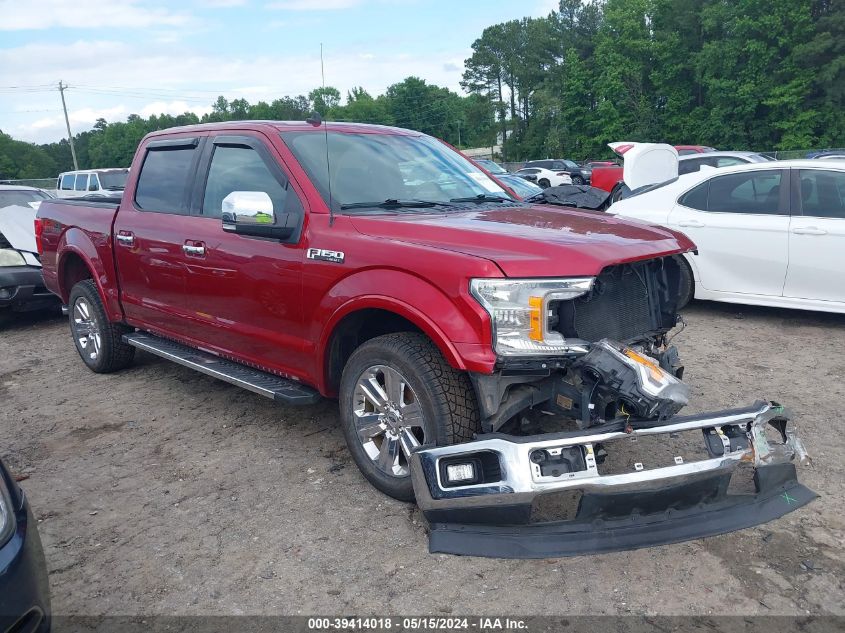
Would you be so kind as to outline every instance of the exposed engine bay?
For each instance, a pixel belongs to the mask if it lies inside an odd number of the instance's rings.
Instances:
[[[553,415],[563,424],[572,423],[583,429],[617,420],[665,420],[677,413],[689,402],[689,388],[682,382],[683,368],[676,348],[670,345],[669,332],[681,322],[675,309],[679,276],[678,262],[671,257],[608,267],[598,276],[589,293],[575,299],[555,301],[549,305],[548,327],[560,333],[570,346],[571,354],[541,361],[510,359],[492,376],[472,375],[482,408],[482,427],[485,432],[535,433],[541,426],[546,429]]]

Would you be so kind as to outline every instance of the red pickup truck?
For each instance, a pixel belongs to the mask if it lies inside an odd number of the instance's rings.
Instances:
[[[601,214],[522,203],[492,176],[444,143],[420,133],[373,125],[311,123],[243,122],[177,128],[147,135],[136,153],[122,197],[47,201],[40,206],[35,229],[46,285],[68,305],[72,338],[85,364],[95,372],[112,372],[128,365],[139,348],[288,404],[309,404],[321,397],[338,398],[341,423],[352,458],[372,485],[397,499],[415,499],[432,525],[431,550],[505,556],[559,555],[633,547],[736,529],[777,516],[812,499],[813,494],[797,482],[790,458],[804,454],[781,406],[761,401],[747,408],[694,416],[675,416],[689,398],[678,356],[666,333],[676,326],[679,273],[675,255],[695,248],[682,234]],[[635,469],[609,475],[602,463],[621,439],[658,434],[666,440],[692,428],[708,453],[704,460],[666,462],[647,454]],[[573,516],[532,528],[532,503],[553,492],[579,497]],[[753,496],[726,496],[726,482],[739,464],[751,460],[765,476]],[[787,487],[796,504],[783,508],[773,497]],[[767,425],[783,433],[767,438]]]

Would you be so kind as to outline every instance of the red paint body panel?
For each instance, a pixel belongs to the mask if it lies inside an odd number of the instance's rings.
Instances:
[[[327,395],[334,395],[327,379],[327,354],[335,328],[348,316],[362,309],[384,309],[407,319],[432,339],[453,367],[490,374],[496,363],[489,315],[468,292],[472,277],[558,277],[596,275],[608,265],[682,252],[695,247],[681,234],[596,213],[542,206],[449,213],[336,217],[331,223],[327,205],[279,136],[279,130],[304,130],[322,134],[324,130],[302,123],[232,122],[153,133],[141,142],[120,207],[45,200],[37,214],[44,222],[42,261],[46,286],[68,301],[62,262],[78,254],[96,279],[111,319],[175,339],[311,384]],[[286,174],[306,213],[299,239],[294,245],[224,232],[219,218],[141,211],[132,202],[147,143],[154,139],[211,136],[223,133],[259,138]],[[329,123],[333,131],[378,134],[419,134],[394,128]],[[343,264],[305,258],[308,247],[345,252]],[[202,257],[184,253],[182,245],[204,245]],[[134,237],[132,245],[116,241],[117,234]]]

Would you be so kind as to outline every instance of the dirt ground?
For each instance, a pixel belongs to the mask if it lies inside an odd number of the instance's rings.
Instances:
[[[0,333],[0,455],[15,474],[28,476],[23,484],[37,517],[49,567],[54,612],[61,615],[396,614],[812,614],[845,614],[845,477],[845,444],[841,427],[845,396],[845,316],[743,307],[697,302],[685,312],[689,327],[677,338],[694,396],[687,413],[748,404],[762,396],[791,406],[815,467],[800,471],[801,480],[822,496],[812,504],[769,524],[722,536],[668,546],[582,558],[520,561],[429,555],[424,521],[415,507],[388,499],[365,483],[345,449],[334,401],[306,408],[289,408],[142,353],[133,366],[115,375],[95,375],[85,368],[72,345],[65,318],[20,318]]]

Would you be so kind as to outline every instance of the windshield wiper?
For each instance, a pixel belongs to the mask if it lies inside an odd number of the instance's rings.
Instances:
[[[449,201],[451,202],[512,202],[513,200],[504,197],[486,194],[480,194],[475,196],[454,198]]]
[[[386,209],[409,208],[427,208],[444,205],[449,206],[448,203],[422,200],[410,200],[388,199],[380,202],[359,202],[343,204],[339,207],[343,210],[362,208],[381,208]]]

